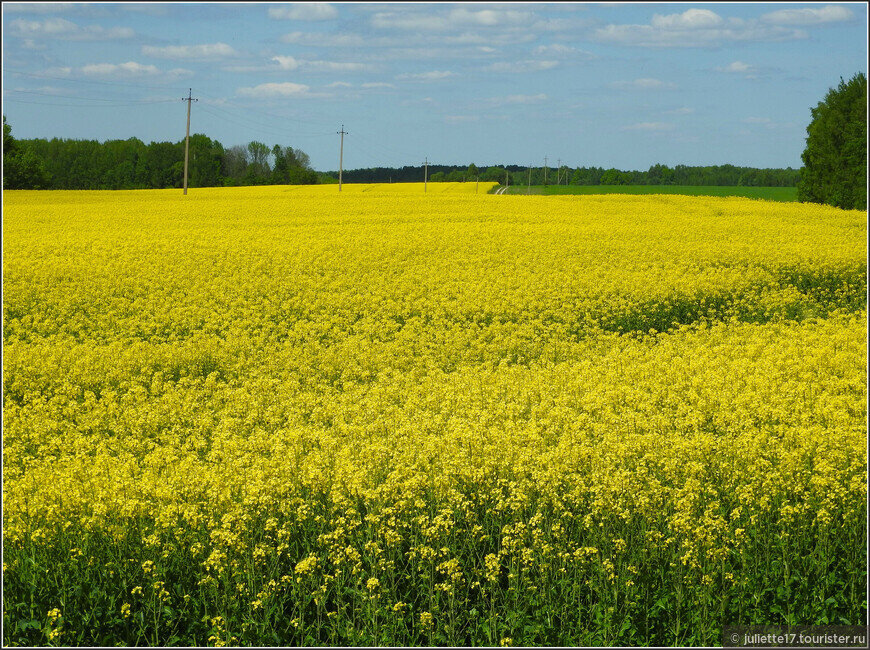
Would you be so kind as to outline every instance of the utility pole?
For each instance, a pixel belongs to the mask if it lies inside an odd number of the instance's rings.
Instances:
[[[427,156],[424,162],[424,194],[427,190],[428,167],[428,158]]]
[[[348,133],[344,131],[343,123],[341,129],[338,133],[340,136],[340,153],[339,176],[339,192],[341,192],[342,185],[343,163],[343,137]]]
[[[343,137],[348,133],[344,131],[343,123],[340,132],[336,132],[340,135],[340,153],[339,176],[339,192],[341,192],[342,183],[343,161]]]
[[[547,158],[545,155],[544,162],[544,184],[546,187],[547,183]]]
[[[187,195],[188,183],[188,171],[189,149],[189,136],[190,126],[191,104],[192,101],[199,101],[191,97],[192,89],[189,89],[189,97],[180,99],[188,102],[186,135],[185,142],[185,153],[184,170],[183,191],[184,195]]]
[[[558,166],[557,181],[557,185],[561,185],[561,170],[562,172],[561,163],[561,159],[558,159]]]

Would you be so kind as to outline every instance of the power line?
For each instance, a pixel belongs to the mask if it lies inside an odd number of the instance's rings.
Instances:
[[[289,131],[287,131],[242,118],[238,118],[230,113],[226,113],[229,117],[214,111],[215,106],[201,105],[199,109],[213,116],[228,123],[275,137],[284,138],[294,138],[307,137],[309,138],[331,136],[333,133],[325,133],[309,134],[295,133],[291,135]]]
[[[229,105],[246,111],[259,113],[283,121],[291,120],[297,122],[316,125],[326,124],[330,121],[325,118],[317,120],[312,120],[271,113],[258,108],[244,106],[235,102],[221,98],[210,97],[204,94],[203,97],[213,99],[211,100],[221,102],[221,105]]]
[[[387,157],[392,157],[399,156],[405,161],[412,161],[416,156],[408,152],[403,152],[383,144],[384,143],[375,143],[367,139],[368,138],[357,133],[355,137],[360,138],[365,142],[367,142],[371,148],[379,150],[381,154]]]
[[[93,109],[96,108],[113,108],[127,106],[142,106],[151,104],[174,103],[175,100],[159,100],[144,102],[138,102],[124,103],[120,102],[112,104],[74,104],[68,103],[46,102],[31,101],[14,98],[5,98],[5,102],[35,105],[61,107],[77,107]]]
[[[112,99],[92,97],[86,97],[79,95],[66,95],[54,93],[13,89],[3,89],[7,92],[10,92],[51,97],[59,97],[69,99],[75,99],[83,101],[94,101],[110,103],[123,103],[129,105],[142,103],[143,104],[168,102],[173,100],[146,100]]]
[[[75,78],[54,76],[50,75],[30,73],[14,69],[4,68],[4,72],[39,79],[47,79],[70,82],[75,84],[84,83],[88,83],[104,85],[121,86],[140,88],[145,88],[167,90],[176,90],[182,88],[165,85],[156,86],[134,83],[117,82],[87,79],[77,77]]]

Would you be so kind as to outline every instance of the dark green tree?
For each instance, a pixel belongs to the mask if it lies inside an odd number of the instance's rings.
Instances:
[[[271,151],[268,146],[261,142],[257,141],[250,141],[247,146],[247,161],[248,163],[245,176],[246,184],[253,185],[263,185],[268,184],[271,171],[268,160]]]
[[[4,114],[3,119],[3,170],[2,183],[3,189],[42,189],[48,186],[48,177],[41,160],[28,149],[21,148],[13,137],[11,131],[11,127],[7,122]]]
[[[194,134],[190,136],[189,165],[189,186],[194,187],[207,187],[222,185],[221,168],[224,151],[222,144],[202,134]]]
[[[248,164],[246,148],[241,145],[235,145],[226,149],[222,158],[221,172],[224,177],[224,185],[239,185],[246,174]]]
[[[310,160],[307,154],[299,149],[294,149],[290,146],[284,147],[276,144],[272,149],[272,154],[274,161],[270,183],[275,184],[315,184],[318,178],[317,174],[310,169]]]
[[[506,177],[506,173],[504,167],[494,166],[490,166],[481,174],[480,179],[484,181],[496,182],[504,184]]]
[[[166,188],[181,187],[183,183],[183,163],[184,155],[183,141],[178,143],[164,142],[151,142],[146,150],[143,162],[143,172],[147,181],[147,187],[162,189]]]
[[[806,148],[802,155],[804,166],[798,186],[799,201],[823,203],[846,209],[866,209],[867,159],[867,81],[864,73],[858,73],[845,83],[841,77],[839,86],[835,89],[831,88],[823,100],[816,107],[811,109],[812,119],[807,129]]]

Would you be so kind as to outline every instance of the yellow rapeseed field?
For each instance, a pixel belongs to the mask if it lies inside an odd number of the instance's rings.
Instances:
[[[138,191],[3,192],[3,440],[4,644],[329,645],[719,645],[726,624],[858,624],[866,621],[866,213],[806,204],[675,196],[492,196],[482,183],[390,185],[291,186]]]

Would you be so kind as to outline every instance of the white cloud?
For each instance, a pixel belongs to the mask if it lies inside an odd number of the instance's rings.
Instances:
[[[28,93],[35,91],[42,94],[51,95],[63,95],[70,92],[70,89],[65,89],[52,86],[42,86],[34,89],[19,87],[11,90],[13,90],[17,92]]]
[[[241,73],[255,73],[272,72],[281,71],[280,67],[264,65],[229,65],[225,66],[221,66],[221,70],[226,72]]]
[[[280,40],[285,43],[296,44],[311,46],[336,47],[356,47],[371,44],[362,35],[353,33],[333,34],[323,33],[311,33],[296,31],[281,36]]]
[[[24,38],[47,38],[78,41],[95,41],[127,39],[134,37],[134,32],[131,28],[122,27],[104,28],[97,25],[82,26],[62,18],[50,18],[43,21],[33,21],[22,19],[16,19],[11,22],[13,35]]]
[[[851,20],[854,16],[848,8],[835,5],[828,5],[817,9],[813,8],[791,9],[779,10],[765,14],[760,18],[762,22],[781,25],[814,25]]]
[[[90,64],[77,68],[65,67],[53,68],[45,71],[48,75],[68,77],[78,74],[94,77],[120,78],[141,77],[164,80],[173,80],[178,78],[192,75],[193,71],[182,68],[176,68],[169,70],[162,70],[153,65],[131,61],[119,64],[107,63],[98,63]]]
[[[619,130],[626,131],[649,131],[653,132],[658,131],[667,131],[672,130],[675,128],[673,124],[660,122],[643,122],[625,126]]]
[[[533,51],[534,55],[553,56],[569,56],[580,51],[576,48],[560,44],[554,44],[550,45],[543,45],[536,47]]]
[[[157,58],[176,59],[207,60],[212,60],[227,57],[237,56],[239,54],[232,47],[224,43],[220,43],[193,45],[171,46],[160,47],[150,46],[142,46],[142,53],[145,55]]]
[[[289,82],[284,82],[280,83],[266,83],[253,87],[244,87],[237,89],[237,95],[241,96],[262,97],[276,97],[299,96],[305,96],[309,94],[310,86]]]
[[[419,13],[410,13],[382,12],[372,16],[371,23],[374,27],[384,29],[423,30],[445,30],[449,28],[448,21],[442,16]]]
[[[290,56],[275,56],[270,60],[277,62],[281,70],[295,70],[299,67],[299,63],[294,57]]]
[[[680,14],[655,15],[649,25],[633,24],[612,24],[596,29],[593,34],[594,39],[602,42],[641,47],[716,47],[726,42],[781,41],[806,38],[807,34],[803,30],[772,24],[763,24],[756,20],[745,20],[737,18],[724,18],[709,10],[690,9]]]
[[[452,124],[474,122],[479,121],[479,116],[475,115],[449,115],[444,117],[444,122]]]
[[[62,18],[53,18],[43,21],[30,21],[22,19],[14,19],[11,24],[14,31],[19,35],[56,37],[75,32],[81,29],[74,23]]]
[[[402,101],[401,106],[432,106],[437,102],[431,97],[425,97],[420,99],[406,100]]]
[[[744,75],[743,76],[747,79],[757,79],[759,74],[759,68],[753,65],[740,61],[734,61],[726,66],[718,67],[715,69],[720,72]]]
[[[666,82],[653,78],[640,78],[630,81],[623,81],[613,82],[609,84],[612,88],[639,90],[658,90],[673,89],[677,86],[670,82]]]
[[[396,79],[402,80],[425,81],[435,81],[450,78],[456,76],[456,73],[449,71],[428,71],[430,72],[418,73],[405,73],[396,76]]]
[[[269,17],[275,19],[284,19],[304,21],[313,21],[328,20],[336,18],[338,14],[337,10],[331,5],[327,3],[294,3],[286,6],[274,6],[269,8],[268,13]]]
[[[544,102],[548,99],[548,96],[543,93],[533,95],[524,95],[520,94],[514,95],[509,95],[501,99],[500,103],[515,104],[528,104]]]
[[[396,48],[407,49],[411,43],[416,46],[426,46],[436,51],[446,45],[475,45],[492,48],[501,45],[514,45],[535,40],[535,34],[520,31],[516,28],[502,33],[490,33],[483,34],[476,31],[459,31],[455,33],[442,33],[436,32],[422,33],[418,31],[411,42],[405,34],[397,34],[378,37],[356,33],[327,33],[295,31],[282,35],[279,40],[285,43],[314,47],[359,48]]]
[[[503,8],[493,9],[471,10],[465,7],[459,7],[446,12],[432,13],[425,11],[379,11],[371,16],[371,25],[377,28],[416,31],[451,31],[472,28],[518,28],[527,29],[531,28],[544,29],[548,24],[535,20],[534,13]],[[436,5],[425,5],[427,9]]]
[[[329,88],[351,88],[352,84],[345,82],[337,81],[339,82],[334,82],[327,85],[326,87]]]
[[[72,75],[73,69],[72,67],[65,66],[61,67],[55,67],[47,69],[42,73],[45,75],[51,77],[68,77]]]
[[[498,62],[485,67],[484,71],[488,72],[505,73],[522,73],[542,71],[554,68],[559,65],[559,61],[545,60],[524,60],[512,62]]]
[[[160,2],[147,2],[143,3],[125,3],[117,7],[128,12],[153,16],[165,16],[169,14],[169,10],[168,5]]]
[[[50,13],[63,13],[74,10],[81,6],[83,6],[78,3],[52,2],[36,3],[29,2],[25,3],[4,3],[4,12],[11,13],[47,14]]]
[[[686,115],[691,114],[695,112],[695,108],[685,107],[680,107],[672,110],[664,111],[664,114],[677,115]]]
[[[448,16],[448,19],[452,25],[490,26],[505,25],[524,25],[529,23],[533,18],[533,14],[526,12],[500,9],[498,10],[488,9],[477,11],[473,11],[463,8],[451,10]]]
[[[382,88],[397,88],[394,84],[383,82],[369,82],[361,84],[361,88],[367,89]]]
[[[532,33],[520,34],[511,30],[507,32],[499,34],[492,33],[482,34],[476,31],[465,31],[450,35],[439,35],[422,39],[421,42],[456,45],[473,45],[489,47],[497,45],[508,45],[523,42],[528,42],[536,38]]]
[[[81,68],[81,72],[87,75],[96,75],[100,76],[113,75],[118,73],[122,73],[139,76],[146,75],[155,75],[160,74],[160,70],[156,66],[150,65],[145,65],[131,61],[119,64],[102,63],[85,65]]]
[[[21,43],[21,47],[26,50],[39,51],[45,50],[48,48],[45,44],[32,39],[23,39]]]
[[[754,67],[741,61],[734,61],[728,65],[717,69],[726,72],[733,72],[742,73],[751,71]]]
[[[298,62],[306,69],[318,71],[335,72],[361,72],[370,71],[374,69],[373,65],[355,62],[339,62],[316,60],[307,60]]]
[[[278,69],[285,71],[290,71],[297,70],[304,71],[337,72],[362,72],[374,70],[374,66],[367,64],[355,62],[337,62],[318,60],[307,60],[297,59],[291,56],[276,56],[270,59],[278,64]]]
[[[681,14],[663,15],[655,14],[651,21],[651,25],[656,28],[667,29],[705,29],[722,25],[724,21],[719,15],[712,11],[704,9],[690,9]]]

